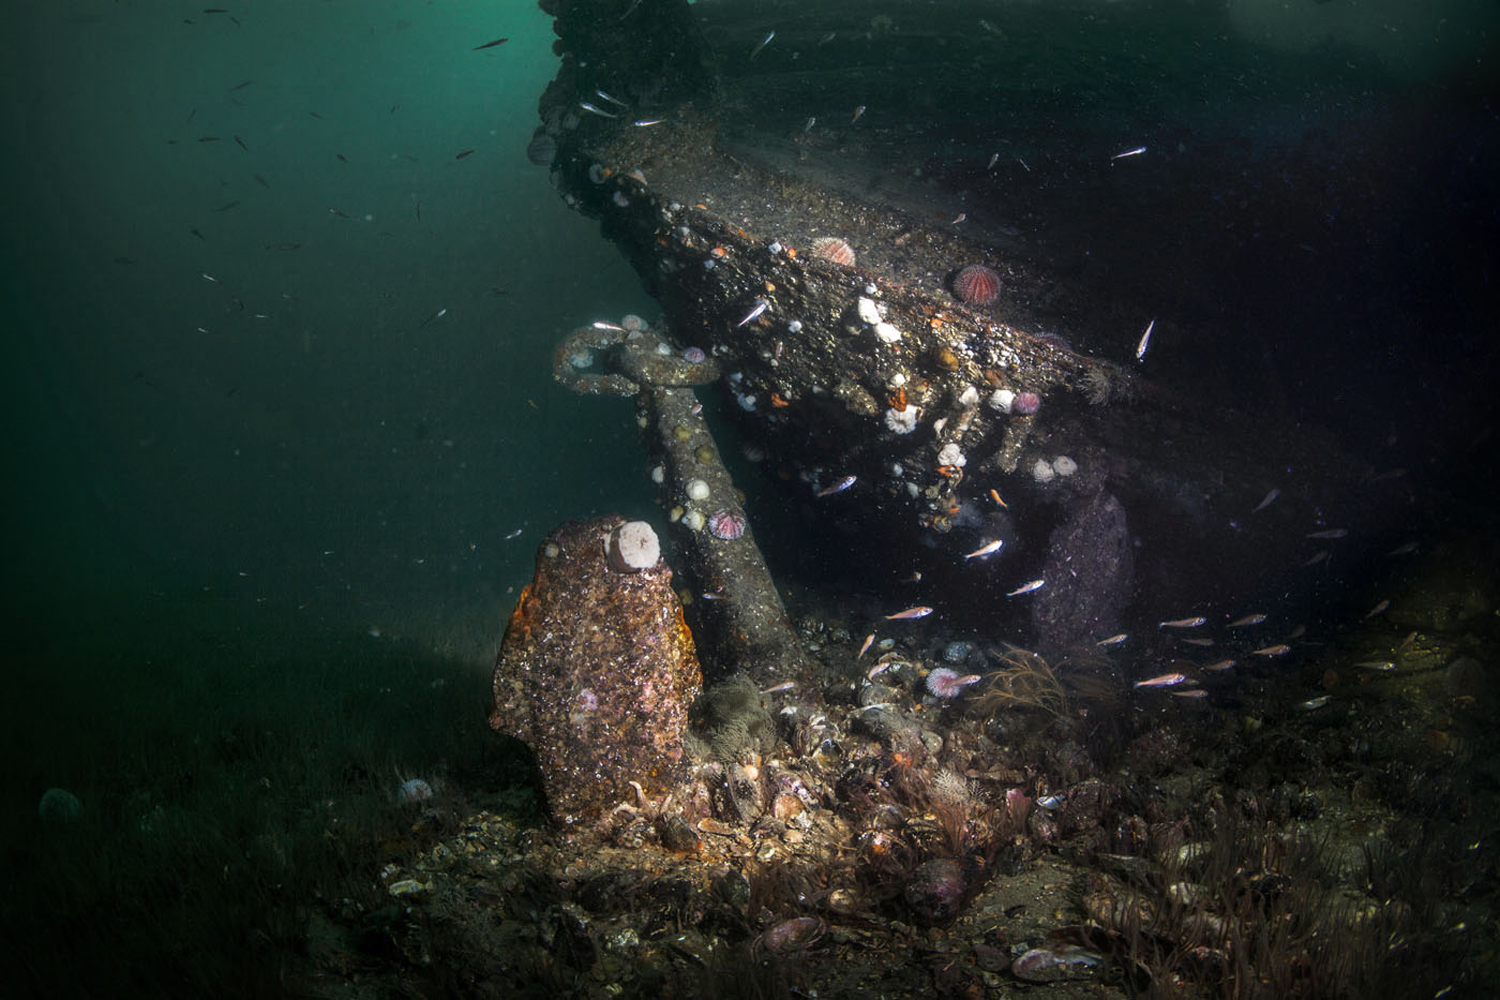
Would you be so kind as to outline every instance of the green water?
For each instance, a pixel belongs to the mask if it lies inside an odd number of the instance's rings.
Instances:
[[[315,804],[335,798],[379,824],[398,778],[467,769],[471,787],[504,787],[499,763],[485,776],[487,663],[541,534],[562,519],[614,510],[649,514],[649,493],[628,402],[568,397],[549,378],[551,346],[576,324],[652,311],[634,276],[589,221],[569,212],[525,154],[540,92],[556,68],[548,19],[530,3],[261,3],[205,15],[200,4],[31,4],[6,16],[4,245],[7,569],[4,850],[7,870],[35,873],[10,890],[3,939],[14,987],[84,994],[119,984],[144,995],[199,995],[208,984],[241,981],[250,994],[274,979],[292,888],[339,878]],[[85,803],[81,822],[62,832],[37,824],[37,800],[49,786],[66,786]]]

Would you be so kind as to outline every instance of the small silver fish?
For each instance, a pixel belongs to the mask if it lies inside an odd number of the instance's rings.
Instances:
[[[1183,689],[1168,691],[1172,696],[1181,698],[1194,699],[1206,698],[1208,693],[1205,689],[1199,688],[1194,688],[1190,689]]]
[[[1174,686],[1180,684],[1187,679],[1185,674],[1178,672],[1174,672],[1156,676],[1151,678],[1135,682],[1133,687],[1138,689],[1145,688],[1162,688]]]
[[[1325,707],[1331,700],[1331,695],[1325,695],[1313,698],[1300,703],[1299,708],[1309,711],[1313,711]]]
[[[602,109],[589,102],[579,102],[580,109],[599,116],[611,118],[618,118],[617,114]]]
[[[1184,643],[1204,647],[1212,646],[1214,642],[1213,638],[1203,637],[1186,637],[1179,640]]]
[[[1004,544],[1002,540],[995,540],[986,543],[974,551],[967,554],[963,557],[965,561],[975,558],[981,558],[986,557],[1000,550]]]
[[[933,613],[934,609],[929,606],[916,606],[884,617],[888,620],[912,620],[925,617]]]
[[[629,108],[628,103],[614,97],[600,89],[595,90],[596,95],[608,102],[622,108]]]
[[[1104,647],[1121,644],[1128,639],[1128,634],[1124,633],[1120,633],[1097,642],[1095,646]]]
[[[1272,488],[1257,506],[1252,509],[1251,513],[1256,513],[1265,509],[1271,505],[1279,496],[1281,492],[1279,488]]]
[[[856,659],[862,658],[872,645],[876,637],[876,633],[872,632],[866,637],[861,646]]]
[[[779,693],[787,691],[794,690],[797,686],[795,681],[788,680],[761,690],[760,693],[764,695]]]
[[[1063,793],[1041,796],[1035,800],[1035,805],[1040,808],[1051,811],[1059,808],[1067,801],[1067,795]]]
[[[1214,663],[1203,666],[1202,669],[1206,671],[1219,672],[1231,669],[1237,662],[1233,659],[1225,659]]]
[[[1388,609],[1391,603],[1389,599],[1383,599],[1368,612],[1364,616],[1366,619],[1374,617],[1382,613]]]
[[[1281,643],[1265,647],[1252,651],[1251,655],[1259,656],[1268,658],[1281,656],[1289,652],[1291,647],[1285,643]]]
[[[753,48],[748,58],[752,60],[774,39],[776,32],[773,30],[766,35],[764,39]]]
[[[1001,155],[997,152],[992,155],[987,165],[987,170],[993,170]]]
[[[644,127],[651,126],[662,123],[665,119],[640,119],[633,122],[633,125],[640,127]]]
[[[1206,623],[1207,619],[1201,616],[1164,621],[1159,624],[1159,628],[1196,628]]]
[[[1413,540],[1401,545],[1389,551],[1386,555],[1391,557],[1411,554],[1416,551],[1419,545],[1419,541]]]
[[[1265,621],[1267,616],[1261,613],[1253,613],[1244,616],[1229,623],[1227,627],[1234,628],[1246,627],[1259,624]]]
[[[594,329],[611,331],[616,332],[625,332],[625,327],[616,324],[604,321],[596,321],[591,325]]]
[[[1381,672],[1386,672],[1393,671],[1396,667],[1395,661],[1383,660],[1372,660],[1355,663],[1355,666],[1359,668]]]
[[[857,481],[857,476],[853,475],[848,475],[828,487],[816,491],[814,495],[819,498],[830,496],[844,491],[854,486]]]
[[[1303,563],[1301,568],[1308,568],[1314,566],[1323,561],[1329,558],[1329,552],[1326,550],[1321,550]]]
[[[1138,147],[1116,154],[1111,157],[1111,161],[1122,159],[1139,155],[1143,153],[1147,150],[1147,146],[1142,145]]]
[[[769,309],[770,305],[769,301],[764,298],[756,299],[756,304],[748,314],[736,324],[736,329],[746,325],[759,317]]]
[[[1042,588],[1045,584],[1045,580],[1040,578],[1026,583],[1011,592],[1007,593],[1006,597],[1013,597],[1036,591]]]
[[[853,115],[851,120],[851,124],[856,123],[866,110],[866,105],[859,105],[854,110]]]
[[[1135,356],[1138,361],[1143,360],[1149,347],[1150,338],[1154,327],[1155,319],[1153,318],[1149,323],[1139,341],[1135,352]]]
[[[1307,534],[1305,537],[1312,539],[1329,540],[1337,539],[1345,537],[1348,533],[1347,529],[1337,528],[1339,529],[1327,529]]]
[[[806,121],[803,129],[804,133],[810,133],[816,122],[816,116],[811,116]]]

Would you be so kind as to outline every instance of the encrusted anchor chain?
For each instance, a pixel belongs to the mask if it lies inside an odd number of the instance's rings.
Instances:
[[[710,384],[720,376],[718,365],[711,359],[689,360],[649,328],[631,329],[611,323],[577,328],[560,342],[554,353],[553,376],[563,386],[578,394],[634,396],[647,388],[685,387]]]
[[[679,352],[649,328],[632,323],[633,328],[605,324],[577,329],[560,343],[554,356],[554,378],[572,391],[592,395],[631,395],[637,397],[639,427],[657,464],[652,473],[683,570],[694,589],[685,594],[708,683],[740,671],[765,687],[792,680],[807,683],[812,667],[800,649],[779,595],[749,525],[749,520],[691,387],[711,383],[719,377],[719,365],[693,351]]]

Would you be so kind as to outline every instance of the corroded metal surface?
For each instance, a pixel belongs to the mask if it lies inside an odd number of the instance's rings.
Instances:
[[[691,387],[711,382],[719,376],[719,365],[705,356],[689,362],[651,329],[631,317],[631,328],[609,324],[575,330],[555,351],[554,376],[559,383],[577,393],[634,395],[639,409],[638,424],[657,463],[651,475],[658,485],[680,568],[684,569],[690,589],[685,589],[712,681],[742,671],[768,687],[792,678],[806,682],[810,672],[738,494]]]
[[[766,687],[791,679],[806,684],[810,676],[809,664],[799,645],[774,582],[754,538],[753,528],[691,390],[662,388],[638,396],[648,447],[660,461],[662,502],[671,523],[669,530],[689,576],[698,586],[694,601],[694,619],[703,643],[711,681],[741,670]],[[745,526],[738,537],[719,537],[711,528],[715,517],[727,517]],[[708,489],[707,498],[696,501],[689,493],[698,482]]]
[[[663,794],[688,773],[681,742],[687,711],[701,688],[701,676],[693,641],[671,584],[672,572],[663,560],[637,572],[619,568],[606,557],[608,538],[625,520],[615,515],[595,520],[569,522],[554,530],[539,549],[534,580],[524,589],[511,616],[496,664],[491,727],[527,742],[537,756],[551,815],[565,823],[590,818],[625,800],[635,800],[632,781],[651,794]]]
[[[1129,380],[1118,368],[1070,352],[1058,339],[1027,333],[1003,319],[866,269],[826,261],[805,251],[811,239],[754,235],[711,210],[670,200],[624,169],[605,168],[581,161],[561,167],[568,189],[585,193],[580,204],[606,215],[607,230],[643,271],[654,272],[654,291],[673,330],[691,331],[725,370],[739,405],[767,425],[816,430],[824,450],[807,449],[803,460],[872,479],[888,477],[892,462],[902,465],[901,488],[923,522],[945,531],[971,461],[1014,473],[1032,421],[990,403],[998,391],[1038,393],[1045,407],[1066,394],[1107,393]],[[1002,280],[1013,289],[1024,280],[1018,267],[1002,268]],[[961,449],[963,464],[938,460],[950,443]],[[599,152],[601,156],[643,155],[633,150]],[[891,416],[915,408],[908,421]]]

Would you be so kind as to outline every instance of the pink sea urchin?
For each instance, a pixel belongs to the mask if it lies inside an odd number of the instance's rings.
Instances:
[[[1010,413],[1017,415],[1029,416],[1036,414],[1040,407],[1040,398],[1038,393],[1027,391],[1016,393],[1011,403]]]
[[[742,514],[726,509],[721,509],[710,516],[706,522],[709,533],[716,538],[723,540],[735,540],[742,536],[746,528],[746,519]]]
[[[998,274],[989,267],[975,264],[967,266],[960,270],[954,278],[952,287],[955,295],[964,302],[975,305],[985,305],[995,300],[1000,293],[1000,279]]]

